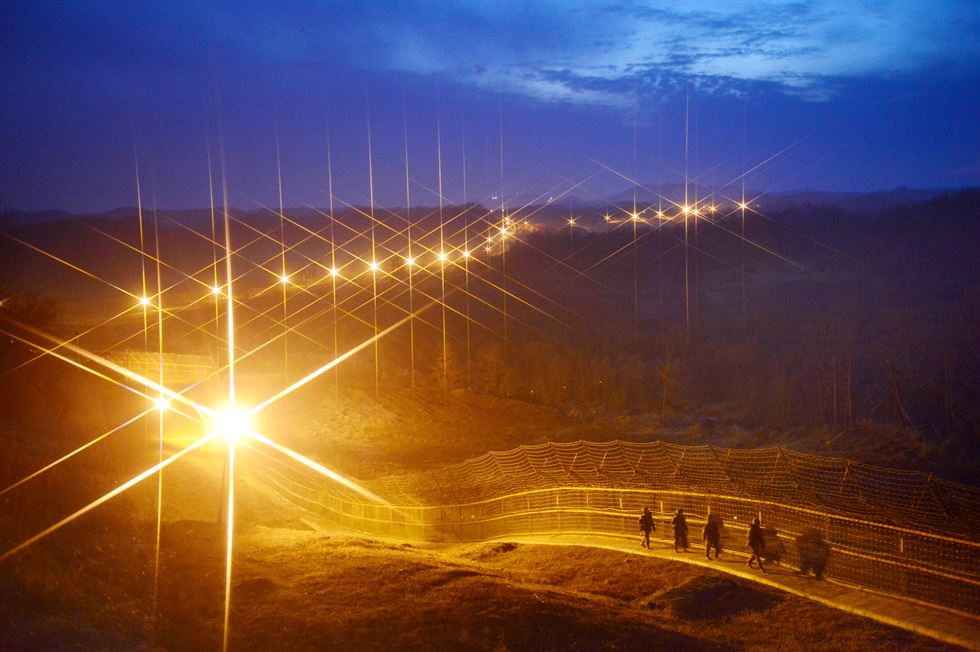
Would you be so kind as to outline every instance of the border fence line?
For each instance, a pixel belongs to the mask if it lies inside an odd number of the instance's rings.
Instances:
[[[496,452],[433,472],[379,479],[365,485],[389,503],[375,504],[317,474],[296,469],[270,455],[242,457],[249,478],[293,505],[339,527],[375,535],[427,542],[476,542],[507,537],[555,534],[638,536],[637,516],[647,505],[656,521],[655,537],[671,538],[671,519],[679,507],[687,514],[692,549],[700,549],[700,531],[709,515],[722,519],[722,548],[744,551],[747,526],[757,516],[770,533],[766,545],[780,551],[782,563],[799,568],[806,547],[797,538],[817,534],[831,551],[824,575],[836,581],[980,618],[980,543],[977,536],[980,490],[915,472],[901,471],[778,449],[744,450],[681,446],[667,443],[578,442],[521,447],[508,452]]]

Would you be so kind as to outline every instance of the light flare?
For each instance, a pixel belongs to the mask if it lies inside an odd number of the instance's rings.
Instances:
[[[249,417],[250,413],[246,410],[242,410],[233,404],[230,404],[218,414],[215,420],[215,430],[225,439],[229,446],[233,447],[243,438],[249,435],[253,432]]]

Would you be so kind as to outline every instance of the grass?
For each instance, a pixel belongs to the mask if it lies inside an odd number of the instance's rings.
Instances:
[[[313,531],[296,519],[298,514],[249,491],[244,481],[239,492],[230,646],[238,650],[718,650],[741,649],[938,650],[953,649],[926,638],[790,596],[709,569],[610,550],[501,543],[447,547],[422,547]],[[155,482],[149,481],[0,565],[0,650],[205,650],[221,648],[224,589],[224,529],[216,520],[220,495],[220,460],[199,458],[196,463],[181,461],[165,471],[164,525],[161,536],[157,615],[153,617]],[[130,472],[111,454],[99,473],[79,462],[4,497],[0,539],[3,551],[101,493]],[[433,451],[436,460],[409,460],[408,465],[444,463],[474,446],[504,445],[521,436],[507,413],[482,426],[491,441],[460,439]],[[474,425],[500,403],[469,406]],[[541,414],[535,428],[542,438],[556,417]],[[400,450],[389,445],[374,453],[394,458]],[[46,461],[54,451],[25,448]],[[338,456],[358,457],[353,447]]]
[[[296,524],[292,527],[244,526],[236,541],[231,628],[231,649],[266,650],[663,650],[797,649],[928,650],[949,649],[931,640],[771,590],[708,569],[609,550],[500,543],[447,547],[421,547],[313,531]],[[124,538],[109,550],[104,526],[79,525],[2,569],[0,607],[0,650],[120,649],[219,650],[222,633],[224,540],[222,526],[193,520],[167,523],[162,533],[159,614],[154,635],[149,617],[151,564],[146,537]],[[153,529],[144,524],[134,524],[133,531]]]

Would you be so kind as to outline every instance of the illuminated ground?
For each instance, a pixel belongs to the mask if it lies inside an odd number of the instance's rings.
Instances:
[[[230,648],[235,649],[602,649],[764,649],[816,647],[843,649],[948,649],[932,640],[819,605],[714,571],[617,550],[502,543],[441,547],[368,540],[347,533],[315,531],[300,514],[252,487],[246,477],[239,489]],[[0,649],[130,649],[152,645],[169,650],[215,649],[222,639],[224,529],[216,522],[219,497],[220,456],[203,454],[174,464],[165,474],[165,524],[162,532],[158,622],[154,631],[149,618],[153,556],[152,486],[131,493],[37,544],[0,572]],[[58,498],[66,503],[79,499],[66,489]],[[74,487],[67,469],[61,480]]]
[[[712,571],[606,550],[526,545],[495,544],[434,550],[295,529],[255,526],[244,531],[239,539],[231,647],[238,649],[584,649],[798,649],[808,647],[878,650],[895,649],[929,650],[948,649],[928,639],[827,608]],[[114,571],[84,572],[75,580],[95,581],[85,590],[78,586],[59,598],[55,586],[35,587],[32,603],[7,604],[1,641],[4,649],[126,648],[140,645],[139,621],[119,585],[133,586],[124,565]],[[221,643],[223,538],[218,526],[186,521],[168,524],[165,530],[159,647],[177,650],[212,649]]]

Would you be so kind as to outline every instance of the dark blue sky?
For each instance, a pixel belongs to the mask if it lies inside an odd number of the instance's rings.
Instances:
[[[353,3],[159,2],[51,3],[36,1],[6,3],[1,17],[0,204],[8,210],[101,210],[135,204],[134,151],[139,155],[145,199],[165,209],[208,205],[208,141],[217,175],[222,141],[230,202],[245,209],[277,202],[276,150],[279,142],[285,205],[327,205],[327,135],[331,139],[335,194],[340,202],[365,203],[368,197],[368,114],[372,132],[375,196],[380,205],[404,204],[406,123],[412,203],[433,205],[437,183],[437,117],[441,139],[444,192],[450,202],[463,200],[464,162],[467,200],[481,200],[500,192],[500,137],[503,141],[503,187],[506,195],[556,194],[587,178],[575,195],[608,196],[628,186],[599,162],[650,183],[683,180],[686,111],[689,175],[720,186],[776,153],[790,148],[748,177],[748,187],[768,191],[796,189],[859,190],[980,184],[980,7],[977,0],[740,2],[387,2]]]

